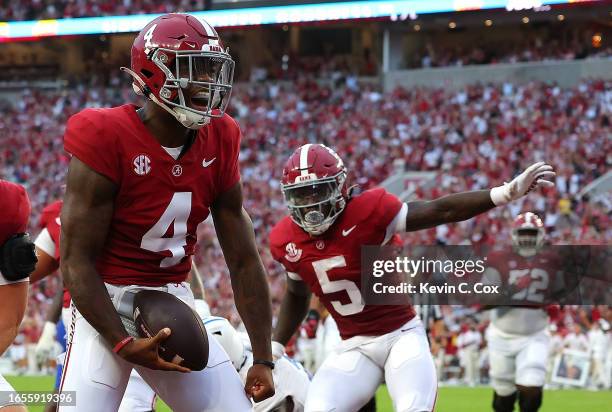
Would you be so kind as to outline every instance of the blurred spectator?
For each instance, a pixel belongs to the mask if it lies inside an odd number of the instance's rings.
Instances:
[[[417,53],[407,56],[406,64],[410,68],[457,67],[486,64],[509,64],[523,62],[562,60],[574,60],[595,57],[608,58],[612,56],[612,47],[601,42],[593,42],[595,32],[590,28],[574,27],[565,29],[552,25],[544,32],[540,31],[528,32],[520,38],[506,39],[502,41],[489,40],[483,35],[477,45],[461,44],[454,41],[452,46],[440,46],[441,41],[428,41]]]
[[[480,381],[479,376],[479,351],[482,340],[481,334],[476,330],[474,325],[470,323],[462,325],[461,332],[457,338],[458,354],[464,373],[463,378],[465,384],[469,386],[474,386]]]
[[[568,333],[564,340],[564,348],[584,352],[589,352],[589,342],[586,335],[584,334],[580,325],[577,323],[575,323],[572,332]]]
[[[96,16],[160,13],[173,12],[200,11],[205,9],[206,0],[22,0],[18,1],[10,0],[0,0],[0,21],[53,19],[62,18]]]
[[[592,364],[591,373],[591,386],[594,388],[604,388],[606,384],[605,373],[606,375],[606,358],[608,354],[610,343],[609,335],[603,331],[600,322],[593,322],[587,337],[591,353],[591,360]]]
[[[267,245],[267,234],[274,223],[286,212],[278,182],[284,161],[296,147],[307,142],[320,142],[335,148],[343,158],[350,172],[350,181],[366,189],[378,184],[394,172],[392,159],[403,159],[407,170],[439,172],[431,186],[416,186],[415,195],[421,199],[434,198],[451,192],[482,189],[509,179],[531,162],[545,159],[557,167],[567,183],[559,190],[532,194],[528,199],[468,221],[404,235],[405,239],[416,244],[510,241],[510,222],[516,214],[530,209],[544,217],[551,243],[609,244],[612,237],[609,200],[588,202],[575,192],[610,170],[612,98],[612,82],[600,80],[585,81],[570,89],[540,83],[493,85],[472,85],[456,91],[441,88],[382,91],[376,85],[358,83],[355,79],[334,84],[319,82],[309,75],[298,75],[294,82],[264,82],[236,84],[232,99],[232,111],[244,133],[240,159],[245,192],[245,207],[251,215],[264,265],[268,269],[273,307],[277,312],[284,289],[284,273],[271,257]],[[68,117],[86,107],[103,107],[136,100],[128,83],[113,73],[95,76],[60,91],[25,90],[19,97],[0,103],[3,115],[0,119],[0,176],[26,185],[32,201],[33,211],[31,232],[35,236],[40,212],[45,205],[62,196],[68,159],[62,148],[62,132]],[[226,266],[211,223],[207,222],[198,227],[199,241],[194,261],[203,273],[208,300],[213,314],[227,317],[237,326],[240,322],[232,299],[232,291]],[[435,338],[445,376],[456,376],[459,326],[469,312],[464,309],[446,307],[443,318],[445,327]],[[44,312],[59,283],[51,277],[33,288],[23,329],[34,343],[37,339]],[[557,322],[559,328],[577,326],[589,329],[595,317],[612,321],[610,310],[565,307]],[[572,224],[568,225],[560,218],[569,212]],[[481,330],[487,319],[479,319],[475,330]]]

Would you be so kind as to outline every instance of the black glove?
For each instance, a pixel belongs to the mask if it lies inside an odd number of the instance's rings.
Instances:
[[[6,241],[0,248],[0,270],[4,278],[10,281],[18,281],[27,278],[34,270],[38,260],[36,256],[34,244],[27,233],[21,233],[13,236]]]

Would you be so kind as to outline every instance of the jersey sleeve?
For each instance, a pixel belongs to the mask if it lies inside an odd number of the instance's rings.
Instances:
[[[0,246],[10,237],[18,233],[22,233],[26,231],[31,210],[30,201],[26,191],[22,186],[8,182],[0,181],[0,196],[3,200],[4,213],[0,214]]]
[[[285,252],[279,244],[283,243],[278,240],[278,230],[276,226],[270,233],[269,241],[271,254],[274,260],[281,264],[285,270],[288,277],[293,280],[298,281],[302,281],[302,279],[298,273],[292,268],[288,267],[287,263],[284,258]]]
[[[50,213],[48,209],[48,207],[45,207],[41,213],[39,220],[39,224],[38,225],[40,229],[43,229],[47,227],[49,223],[50,217]]]
[[[402,233],[406,231],[406,219],[408,211],[408,206],[406,203],[402,203],[400,209],[391,222],[387,225],[384,239],[382,244],[387,244],[391,239],[394,235]]]
[[[55,217],[56,217],[57,213],[54,209],[52,204],[48,205],[42,210],[41,215],[39,221],[39,227],[42,229],[46,228]]]
[[[40,249],[52,257],[55,257],[56,251],[56,246],[47,228],[44,228],[39,234],[36,239],[34,243],[36,247]]]
[[[278,236],[278,229],[279,228],[275,227],[270,231],[269,238],[270,251],[274,260],[282,264],[283,262],[283,253],[279,245],[280,243]]]
[[[104,120],[94,109],[87,109],[69,118],[64,135],[64,146],[66,151],[77,158],[91,168],[91,169],[118,184],[120,180],[120,164],[117,150],[117,146],[114,142],[114,136],[103,128]]]
[[[224,157],[224,165],[221,169],[221,175],[219,181],[219,193],[222,193],[226,191],[236,184],[240,179],[239,156],[242,134],[239,126],[235,120],[228,116],[223,138],[228,140],[228,144],[223,146],[227,148]]]
[[[401,231],[402,227],[405,228],[405,224],[407,209],[407,205],[399,200],[399,198],[383,189],[378,189],[382,191],[375,210],[375,215],[373,222],[378,231],[384,233],[382,244],[384,244],[389,241],[393,235]]]

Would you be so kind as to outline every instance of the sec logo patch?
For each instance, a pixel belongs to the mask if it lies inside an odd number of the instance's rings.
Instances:
[[[136,174],[140,176],[143,176],[147,174],[151,171],[151,161],[149,157],[145,154],[138,154],[133,160],[133,164],[134,168],[133,169]]]
[[[298,261],[301,257],[302,253],[302,250],[297,248],[296,244],[291,242],[286,245],[286,253],[285,257],[287,261],[294,263]]]

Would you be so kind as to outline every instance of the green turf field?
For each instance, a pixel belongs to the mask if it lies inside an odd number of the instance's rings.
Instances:
[[[555,391],[545,391],[544,402],[541,412],[612,412],[612,391],[593,392],[580,390],[559,390]],[[450,387],[442,387],[439,391],[436,412],[490,412],[491,389],[482,387],[476,388]],[[53,386],[53,377],[13,377],[7,376],[7,380],[19,391],[26,391],[47,390]],[[385,388],[381,388],[377,393],[378,411],[383,412],[393,412],[392,403]],[[29,407],[30,412],[42,412],[43,407]],[[160,404],[157,411],[167,412],[171,410]]]

